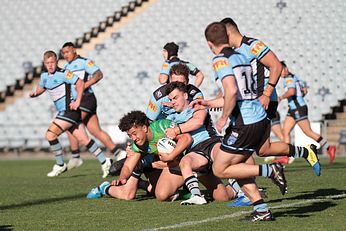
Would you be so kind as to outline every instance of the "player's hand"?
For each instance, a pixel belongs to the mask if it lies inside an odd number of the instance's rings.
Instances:
[[[136,153],[132,151],[131,147],[131,143],[129,142],[127,142],[126,153],[128,154],[125,156],[130,157],[131,157],[135,155]]]
[[[223,128],[226,124],[228,119],[227,117],[225,118],[221,117],[217,120],[216,124],[216,128],[217,132],[221,133]]]
[[[29,96],[32,98],[36,97],[37,96],[36,91],[32,91],[34,92],[30,92]]]
[[[152,162],[152,168],[159,169],[163,169],[168,167],[168,163],[166,162],[164,162],[160,160],[161,161],[156,161]]]
[[[169,154],[167,153],[158,153],[158,155],[161,161],[166,162],[172,161],[172,159],[171,159]]]
[[[80,104],[79,102],[75,101],[74,101],[70,103],[70,109],[73,110],[77,110]]]
[[[118,186],[125,185],[127,183],[127,179],[116,179],[118,180],[113,180],[111,183],[112,186]]]
[[[208,108],[208,104],[206,100],[202,99],[195,99],[197,100],[193,100],[189,105],[190,108],[194,108],[196,110],[202,110]]]
[[[166,133],[166,137],[167,137],[173,140],[174,138],[175,140],[176,136],[175,129],[173,128],[167,128],[165,132]]]
[[[269,109],[268,108],[269,102],[270,102],[270,98],[266,95],[262,94],[259,98],[260,103],[261,103],[265,110]]]
[[[161,102],[161,106],[162,104],[163,106],[172,108],[173,106],[172,102]]]
[[[278,97],[278,102],[281,102],[283,99],[283,97],[281,96]]]

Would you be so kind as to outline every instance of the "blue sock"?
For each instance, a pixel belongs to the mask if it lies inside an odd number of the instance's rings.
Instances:
[[[265,204],[262,198],[261,200],[259,200],[253,203],[253,210],[259,212],[266,212],[268,211],[268,207],[266,203]]]
[[[50,147],[52,152],[54,152],[56,161],[56,164],[60,166],[63,166],[64,164],[63,156],[62,147],[60,143],[56,138],[55,140],[51,141],[49,141]]]
[[[241,196],[237,194],[241,191],[241,188],[235,179],[228,179],[229,184],[231,187],[235,195],[235,197]]]
[[[185,184],[193,196],[194,195],[201,196],[201,193],[199,187],[197,178],[193,175],[189,177],[185,180]]]
[[[270,177],[272,173],[272,169],[270,165],[268,164],[262,164],[264,165],[259,165],[259,176],[268,177]]]
[[[102,151],[94,141],[95,140],[90,140],[90,141],[87,145],[87,147],[89,151],[90,152],[98,159],[101,164],[103,164],[106,160],[106,159],[103,152]]]

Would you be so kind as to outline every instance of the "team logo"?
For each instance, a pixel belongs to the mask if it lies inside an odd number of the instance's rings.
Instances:
[[[257,56],[258,56],[265,46],[265,44],[261,41],[257,41],[251,48],[251,53],[252,53]]]
[[[151,111],[155,113],[158,109],[157,105],[155,104],[150,100],[148,106],[148,107]]]
[[[157,98],[163,97],[162,96],[162,92],[160,91],[158,91],[155,93]]]
[[[191,90],[190,94],[192,95],[196,94],[196,90]]]
[[[168,69],[169,67],[170,66],[166,63],[164,63],[162,67],[164,69]]]
[[[73,77],[73,73],[71,71],[67,71],[65,75],[67,79],[71,79]]]
[[[94,66],[94,62],[92,60],[88,60],[87,62],[87,66],[90,68]]]
[[[285,81],[287,85],[294,83],[293,82],[293,80],[292,79],[288,79]]]
[[[229,145],[233,145],[236,141],[239,135],[238,133],[234,132],[233,131],[229,137],[228,136],[227,143]]]
[[[213,63],[213,69],[216,71],[220,70],[222,68],[229,66],[228,60],[226,59],[221,59],[217,60],[217,61]]]

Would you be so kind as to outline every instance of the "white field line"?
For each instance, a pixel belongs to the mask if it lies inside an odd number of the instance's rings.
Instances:
[[[249,210],[245,211],[240,211],[230,214],[214,217],[209,218],[201,220],[189,221],[176,224],[172,225],[159,227],[155,228],[144,229],[143,231],[152,231],[163,230],[179,228],[189,226],[205,223],[217,221],[240,216],[244,214],[252,212],[250,211],[252,210]],[[346,194],[341,194],[337,195],[333,195],[318,199],[311,199],[297,202],[288,204],[286,204],[275,206],[269,207],[272,209],[277,209],[293,207],[298,205],[329,200],[335,199],[338,198],[345,198]]]

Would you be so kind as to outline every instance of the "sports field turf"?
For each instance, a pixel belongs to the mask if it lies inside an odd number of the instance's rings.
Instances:
[[[137,201],[122,201],[106,197],[101,199],[91,200],[86,199],[87,192],[93,187],[102,182],[100,167],[96,160],[88,160],[80,167],[55,178],[47,178],[46,174],[55,162],[51,160],[0,160],[0,230],[143,230],[148,229],[197,230],[346,230],[345,216],[346,206],[346,158],[336,158],[335,164],[327,165],[327,159],[322,159],[322,176],[317,178],[305,161],[299,160],[286,167],[286,177],[288,181],[289,193],[282,197],[278,189],[270,180],[258,177],[258,184],[267,189],[268,198],[265,198],[277,220],[273,222],[247,223],[238,220],[251,211],[251,207],[227,207],[227,202],[212,202],[202,206],[181,206],[179,201],[162,203],[145,196],[144,192],[139,191]]]

